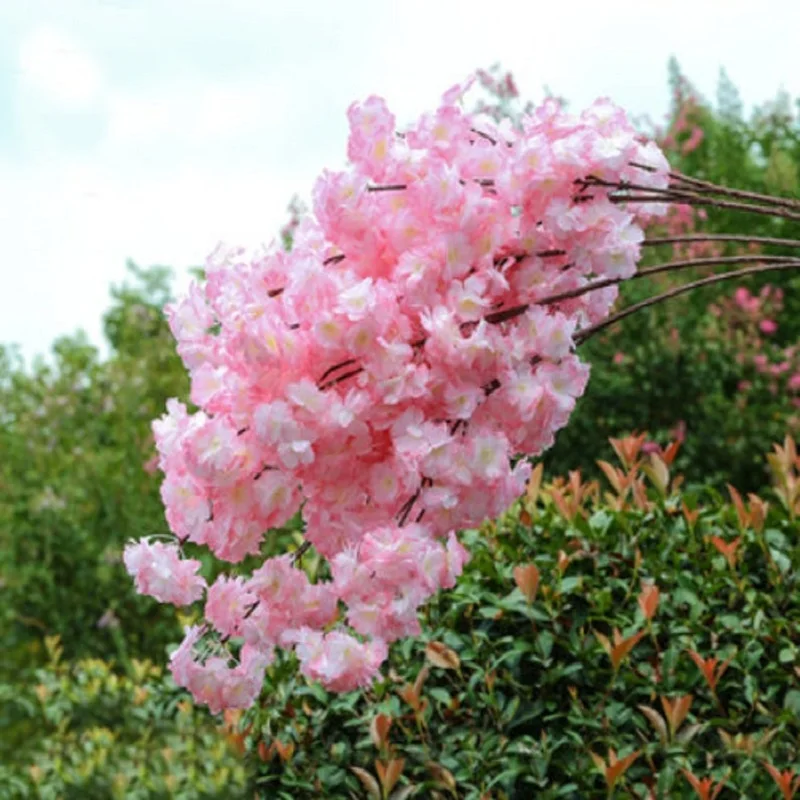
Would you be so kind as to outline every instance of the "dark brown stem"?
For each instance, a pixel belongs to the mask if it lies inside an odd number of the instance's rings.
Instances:
[[[356,359],[351,358],[340,362],[334,365],[327,369],[319,379],[317,384],[323,383],[328,376],[339,369],[356,363]]]
[[[697,205],[736,210],[794,220],[800,220],[800,213],[795,213],[779,208],[772,208],[708,197],[698,194],[670,190],[669,193],[661,193],[657,190],[648,189],[652,194],[629,195],[608,193],[608,198],[611,202],[620,203],[630,203],[643,202],[664,203],[675,202],[693,206]]]
[[[486,315],[483,319],[490,324],[498,324],[512,319],[524,313],[533,305],[547,305],[578,297],[586,293],[624,282],[668,271],[713,265],[743,263],[797,263],[797,258],[789,256],[761,256],[748,255],[711,258],[701,258],[676,261],[641,270],[628,278],[609,278],[597,280],[576,288],[542,298],[531,303],[522,304]]]
[[[766,237],[720,234],[694,234],[685,236],[663,237],[655,237],[641,242],[642,246],[656,246],[668,244],[685,243],[709,241],[748,243],[786,247],[795,247],[800,248],[800,240]]]
[[[777,197],[744,190],[735,189],[714,184],[708,181],[685,175],[678,172],[669,172],[670,178],[696,187],[698,191],[703,190],[713,194],[721,194],[732,197],[764,203],[783,206],[793,209],[800,209],[800,201],[789,198]]]
[[[397,515],[398,521],[398,527],[402,527],[404,526],[413,507],[421,493],[421,487],[416,490],[416,491],[403,505]]]
[[[576,346],[581,344],[593,335],[638,311],[701,287],[732,279],[765,272],[793,269],[800,269],[800,260],[792,262],[751,267],[727,273],[715,275],[676,287],[668,291],[630,306],[598,323],[577,333],[573,338]]]
[[[380,192],[399,191],[407,189],[407,184],[387,184],[385,185],[371,185],[367,187],[367,191],[375,193]]]
[[[698,267],[724,264],[747,263],[779,263],[798,264],[798,258],[789,256],[737,256],[714,258],[704,258],[670,262],[653,267],[643,269],[628,278],[612,278],[597,280],[580,287],[536,300],[534,305],[546,305],[559,302],[580,296],[588,292],[624,282],[665,272]]]
[[[713,201],[719,199],[713,196],[720,195],[747,200],[753,200],[763,205],[788,208],[794,211],[800,210],[800,203],[784,198],[737,190],[729,189],[708,182],[682,176],[678,173],[670,173],[670,177],[680,181],[679,185],[672,182],[667,188],[659,188],[628,181],[609,181],[590,175],[584,179],[580,179],[575,182],[584,188],[593,186],[628,191],[633,190],[668,196],[681,196],[702,197]]]
[[[311,547],[311,543],[305,540],[294,553],[292,559],[292,565],[297,564],[301,560],[303,556]]]
[[[474,128],[470,128],[471,132],[488,141],[493,145],[497,145],[497,141],[492,137],[484,132],[481,131]]]
[[[359,367],[355,369],[336,377],[321,385],[318,388],[323,391],[336,385],[364,371],[363,367]]]

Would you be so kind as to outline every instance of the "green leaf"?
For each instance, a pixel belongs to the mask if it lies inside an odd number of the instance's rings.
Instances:
[[[787,692],[784,701],[784,708],[790,711],[800,717],[800,690],[792,689]]]

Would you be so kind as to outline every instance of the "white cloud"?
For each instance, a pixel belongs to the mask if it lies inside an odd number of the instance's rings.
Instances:
[[[36,171],[0,164],[0,229],[5,231],[0,302],[0,342],[21,342],[27,355],[46,351],[54,338],[83,326],[96,344],[100,342],[100,315],[108,306],[109,285],[125,279],[125,260],[129,257],[141,265],[165,264],[176,268],[179,288],[187,286],[186,268],[201,264],[219,240],[255,247],[276,235],[289,197],[299,186],[290,176],[279,179],[259,168],[248,172],[193,168],[184,168],[136,179],[86,163],[64,167],[44,166]]]
[[[289,103],[288,86],[266,81],[258,82],[248,81],[201,83],[188,80],[164,82],[155,87],[116,90],[108,99],[108,138],[104,146],[112,149],[118,146],[160,145],[168,140],[192,143],[224,142],[241,136],[282,131]]]
[[[80,47],[72,38],[62,31],[46,27],[40,27],[28,34],[19,45],[18,64],[23,83],[56,105],[68,109],[82,109],[94,103],[102,92],[103,80],[100,69],[88,52]]]
[[[473,69],[499,61],[512,70],[525,97],[540,97],[544,83],[578,107],[606,94],[635,114],[649,113],[658,120],[667,109],[666,61],[673,53],[702,91],[712,97],[719,68],[726,66],[748,105],[770,98],[781,84],[796,96],[800,91],[795,41],[800,25],[800,2],[772,0],[758,9],[744,0],[678,0],[659,4],[632,0],[549,2],[510,0],[496,9],[482,0],[430,0],[275,3],[258,0],[93,0],[27,0],[0,4],[0,45],[19,60],[10,123],[16,134],[14,153],[0,154],[0,228],[4,233],[0,291],[0,341],[21,341],[28,356],[46,350],[54,337],[83,325],[99,341],[99,317],[108,305],[108,283],[124,278],[124,259],[173,265],[178,272],[201,261],[220,239],[253,247],[278,232],[288,200],[296,192],[308,196],[314,176],[325,166],[336,168],[344,162],[347,104],[370,93],[383,94],[402,125],[409,122]]]

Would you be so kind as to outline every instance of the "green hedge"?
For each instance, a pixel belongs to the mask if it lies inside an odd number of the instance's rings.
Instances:
[[[683,769],[701,778],[728,779],[720,799],[780,797],[763,763],[800,770],[800,630],[798,496],[786,497],[792,512],[771,496],[764,521],[760,499],[745,501],[740,512],[712,490],[679,493],[673,481],[662,496],[664,464],[646,458],[635,468],[640,488],[616,493],[606,480],[603,500],[596,482],[583,483],[577,474],[526,499],[502,519],[463,536],[474,556],[455,589],[440,596],[425,612],[422,637],[393,646],[387,678],[368,691],[335,696],[297,678],[288,660],[271,669],[261,708],[247,714],[248,744],[258,798],[365,797],[378,775],[377,761],[402,767],[394,797],[493,798],[695,797]],[[638,756],[610,792],[593,756],[608,758],[609,750]],[[515,583],[514,568],[534,564],[541,578],[534,601],[529,602]],[[728,664],[713,692],[690,652]],[[687,695],[692,697],[685,720],[670,730],[662,704]],[[650,622],[639,605],[643,582],[657,586],[661,597]],[[612,649],[616,633],[633,648],[615,667],[606,648]],[[374,730],[379,714],[392,722],[384,744]]]
[[[0,770],[0,798],[39,798],[43,800],[146,800],[154,798],[244,798],[246,781],[239,739],[203,710],[194,708],[170,678],[164,678],[162,666],[145,661],[130,661],[127,674],[114,670],[111,664],[95,658],[72,662],[62,661],[62,648],[56,637],[46,640],[48,660],[25,689],[0,683],[0,700],[13,715],[17,746],[13,752],[5,753]]]

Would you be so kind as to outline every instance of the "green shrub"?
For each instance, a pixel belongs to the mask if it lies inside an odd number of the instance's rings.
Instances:
[[[695,797],[682,769],[700,778],[728,779],[720,799],[776,796],[773,782],[762,761],[783,769],[800,769],[800,600],[798,594],[800,568],[798,460],[788,448],[772,459],[785,505],[776,497],[727,503],[714,490],[680,491],[665,462],[674,453],[636,457],[644,439],[617,442],[631,469],[606,465],[608,492],[574,474],[530,494],[499,522],[464,534],[473,558],[455,589],[439,596],[425,612],[422,637],[394,645],[387,677],[367,691],[336,696],[296,677],[287,660],[269,670],[263,706],[244,716],[259,798],[374,797],[381,770],[400,770],[396,796],[435,798],[494,798]],[[611,792],[594,759],[610,752],[637,756]],[[696,660],[719,659],[708,683]],[[541,579],[530,603],[515,581],[530,591],[536,571]],[[672,705],[674,730],[667,720]]]
[[[15,765],[0,770],[0,797],[72,798],[82,800],[174,798],[235,798],[244,796],[245,775],[241,759],[219,722],[192,705],[170,679],[163,678],[162,668],[145,661],[131,661],[128,676],[115,673],[108,663],[94,658],[70,663],[61,660],[61,645],[56,638],[47,640],[48,664],[36,673],[36,681],[21,694],[13,686],[0,686],[5,702],[16,705],[26,733],[19,750],[3,762]]]
[[[105,322],[112,353],[106,361],[80,336],[56,342],[50,360],[25,367],[9,348],[0,352],[0,556],[0,624],[0,680],[38,662],[44,635],[60,635],[67,657],[143,655],[162,658],[164,646],[179,632],[173,612],[137,597],[120,558],[126,540],[167,530],[158,490],[159,477],[142,468],[155,453],[149,423],[162,413],[167,397],[187,394],[187,379],[161,311],[170,294],[166,270],[132,270],[135,284],[117,289]],[[122,637],[116,640],[96,624],[110,608],[119,618]]]

